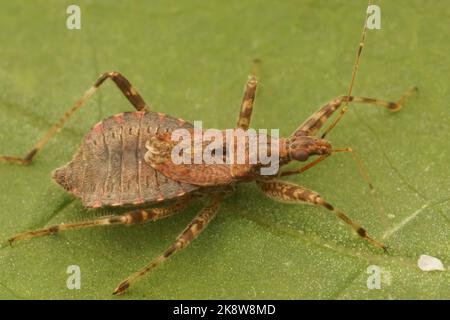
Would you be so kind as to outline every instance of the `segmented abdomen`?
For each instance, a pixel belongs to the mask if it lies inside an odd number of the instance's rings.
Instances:
[[[82,144],[71,162],[54,172],[54,179],[66,189],[82,199],[84,205],[88,207],[114,206],[145,203],[164,200],[173,198],[196,189],[194,185],[177,182],[166,177],[149,166],[144,160],[144,156],[147,151],[145,145],[152,135],[163,132],[170,132],[177,128],[192,128],[191,124],[178,119],[154,112],[126,112],[106,119],[94,126],[92,130],[87,133]]]

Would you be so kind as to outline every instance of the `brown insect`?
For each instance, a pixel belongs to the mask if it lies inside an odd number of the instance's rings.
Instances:
[[[103,73],[93,85],[64,115],[45,135],[24,158],[1,156],[0,161],[28,165],[49,139],[55,135],[69,118],[90,98],[102,83],[108,78],[113,81],[137,111],[118,114],[108,118],[95,125],[87,134],[71,162],[53,172],[53,179],[67,191],[80,198],[86,208],[95,208],[113,206],[131,207],[127,214],[103,217],[78,223],[54,225],[44,229],[17,234],[8,240],[12,243],[19,240],[60,232],[65,230],[108,225],[128,225],[165,218],[181,210],[197,197],[204,196],[208,198],[208,202],[168,249],[146,266],[120,283],[113,294],[121,294],[133,283],[173,254],[187,246],[203,230],[216,214],[221,201],[237,183],[255,181],[264,194],[274,199],[284,202],[315,204],[324,207],[353,228],[359,236],[378,248],[387,249],[383,244],[370,237],[366,230],[332,205],[316,192],[295,184],[282,181],[276,178],[303,173],[336,152],[354,152],[350,149],[332,149],[331,144],[323,139],[345,114],[348,102],[377,105],[392,111],[398,111],[407,97],[417,89],[408,90],[397,102],[389,102],[377,99],[351,96],[353,86],[364,42],[366,30],[365,25],[357,53],[348,94],[332,100],[316,111],[287,138],[279,138],[279,158],[281,167],[292,161],[306,162],[311,156],[319,156],[305,165],[295,170],[281,170],[270,176],[262,176],[259,170],[264,164],[209,164],[175,165],[169,156],[172,145],[169,138],[173,130],[181,128],[192,130],[193,125],[183,120],[152,111],[127,79],[117,72]],[[236,129],[248,130],[257,86],[256,71],[247,80]],[[340,113],[320,137],[318,133],[324,124],[342,105]]]

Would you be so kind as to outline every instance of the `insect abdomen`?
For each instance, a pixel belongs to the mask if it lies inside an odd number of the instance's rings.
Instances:
[[[82,198],[83,204],[88,207],[115,206],[156,201],[173,198],[195,189],[193,185],[180,183],[169,179],[145,163],[144,156],[146,152],[145,143],[157,132],[169,132],[178,127],[192,127],[189,123],[181,122],[177,119],[152,112],[126,112],[106,119],[99,123],[86,135],[82,144],[71,162],[54,172],[54,179],[70,192]]]

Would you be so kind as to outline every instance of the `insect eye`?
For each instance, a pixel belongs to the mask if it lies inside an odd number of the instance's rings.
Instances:
[[[292,158],[298,161],[306,161],[308,158],[309,157],[309,153],[304,150],[294,150],[291,154],[291,158]]]

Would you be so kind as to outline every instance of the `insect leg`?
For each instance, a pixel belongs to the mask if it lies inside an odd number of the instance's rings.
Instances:
[[[309,163],[299,168],[295,169],[286,170],[279,173],[279,176],[287,176],[295,174],[299,174],[304,172],[309,169],[313,167],[327,158],[330,155],[322,155]]]
[[[148,209],[136,210],[127,213],[123,215],[117,215],[101,217],[92,220],[75,223],[54,225],[49,227],[38,230],[20,233],[10,238],[9,242],[11,245],[15,242],[20,240],[57,233],[67,230],[87,228],[97,226],[107,226],[120,224],[121,225],[129,225],[146,222],[147,221],[155,221],[169,216],[184,209],[190,201],[187,199],[183,199],[169,206]]]
[[[304,122],[302,123],[292,135],[306,135],[310,136],[318,134],[317,133],[323,125],[344,102],[358,103],[365,104],[370,104],[380,106],[394,112],[400,110],[402,106],[408,97],[418,90],[415,86],[406,92],[397,102],[390,102],[383,100],[371,98],[352,96],[341,96],[329,102],[320,108]],[[325,133],[321,136],[324,137]]]
[[[245,87],[244,95],[242,101],[238,120],[237,124],[237,128],[240,128],[244,130],[248,129],[250,124],[254,101],[257,87],[257,83],[258,83],[256,74],[259,67],[260,62],[257,58],[253,62],[253,66],[251,74],[249,77]]]
[[[222,195],[218,195],[211,197],[209,202],[199,213],[183,231],[176,239],[176,240],[169,248],[143,268],[127,278],[119,284],[113,293],[115,295],[123,293],[133,283],[150,271],[169,258],[173,254],[189,245],[204,229],[207,225],[215,216],[219,207],[220,202],[222,198]]]
[[[373,245],[386,251],[386,246],[370,237],[365,229],[352,221],[349,217],[324,200],[318,193],[303,187],[291,183],[273,180],[271,181],[258,181],[258,184],[261,190],[269,197],[280,202],[297,203],[303,203],[316,205],[320,205],[333,213],[339,218],[354,229],[358,235],[369,242]]]
[[[364,47],[367,28],[367,20],[369,16],[369,11],[367,11],[364,23],[363,29],[356,54],[355,60],[353,68],[347,96],[349,98],[351,96],[357,73],[359,68],[361,56]],[[337,124],[347,111],[348,101],[345,101],[345,105],[342,109],[339,115],[331,125],[327,128],[322,136],[324,138],[333,127]],[[368,0],[368,7],[372,6],[371,5],[371,0]]]
[[[58,132],[72,115],[83,106],[84,103],[95,93],[98,88],[106,79],[111,78],[117,86],[134,107],[139,111],[148,110],[148,106],[147,105],[139,94],[124,76],[117,72],[108,72],[100,75],[91,88],[85,92],[83,96],[67,111],[63,115],[46,133],[35,145],[25,157],[0,156],[0,162],[15,163],[25,165],[30,163],[34,157],[42,148],[47,142],[51,138]]]
[[[332,151],[333,153],[340,152],[351,153],[352,157],[358,168],[360,174],[368,185],[370,189],[374,188],[367,170],[358,154],[351,148],[342,148],[340,149],[333,149]],[[324,160],[331,155],[322,155],[309,163],[299,168],[286,170],[279,173],[279,176],[287,176],[295,174],[299,174],[304,172],[313,167]]]

